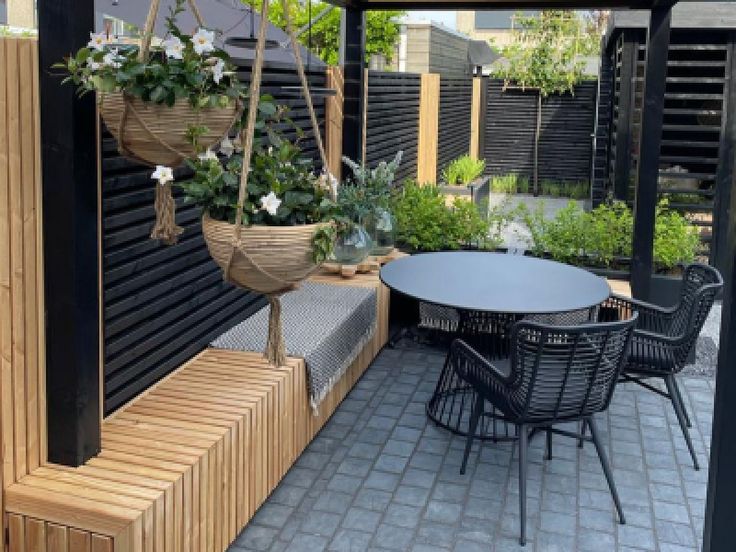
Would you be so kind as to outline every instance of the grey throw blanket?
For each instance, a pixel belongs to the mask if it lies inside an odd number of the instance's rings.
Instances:
[[[316,414],[319,405],[375,333],[377,318],[377,297],[375,289],[363,287],[341,286],[306,282],[297,290],[281,296],[283,332],[288,356],[304,358],[307,367],[311,405]],[[265,349],[268,325],[268,307],[266,307],[213,341],[211,345],[216,348],[246,351],[261,351]]]

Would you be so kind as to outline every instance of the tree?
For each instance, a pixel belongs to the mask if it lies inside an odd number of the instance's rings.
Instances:
[[[542,97],[554,93],[572,92],[574,85],[584,78],[583,71],[585,64],[581,57],[591,52],[589,28],[576,13],[562,10],[544,10],[539,15],[527,16],[521,13],[515,15],[515,26],[512,32],[512,42],[498,48],[500,54],[506,59],[507,63],[495,70],[495,76],[502,78],[508,83],[525,88],[537,89]]]
[[[398,20],[405,12],[394,10],[366,12],[366,56],[381,54],[388,60],[393,59],[395,46],[399,37],[399,24]],[[311,50],[327,64],[334,65],[338,64],[339,50],[340,20],[340,10],[336,8],[316,23],[311,30]],[[293,25],[297,29],[307,25],[309,21],[309,3],[298,0],[287,0]],[[273,0],[269,7],[269,21],[282,29],[286,25],[281,0]],[[318,0],[311,3],[311,15],[313,19],[331,5]],[[305,47],[309,47],[309,33],[305,32],[298,39]],[[247,4],[253,5],[252,1],[242,0]]]

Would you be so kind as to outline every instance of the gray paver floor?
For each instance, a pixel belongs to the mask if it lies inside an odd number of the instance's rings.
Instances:
[[[466,476],[458,474],[464,441],[429,423],[423,409],[430,396],[444,357],[437,351],[410,345],[384,350],[233,545],[231,552],[247,550],[300,552],[323,551],[401,550],[415,552],[499,552],[511,550],[544,551],[637,551],[686,552],[700,549],[708,470],[694,471],[672,409],[661,397],[631,384],[619,386],[609,412],[598,416],[627,518],[627,525],[617,524],[613,506],[595,451],[589,443],[580,451],[572,440],[555,436],[553,460],[543,460],[544,438],[532,439],[529,470],[528,509],[529,542],[525,548],[518,547],[518,467],[512,443],[474,445]],[[692,435],[702,465],[707,465],[714,387],[712,379],[689,376],[680,379],[693,424]]]

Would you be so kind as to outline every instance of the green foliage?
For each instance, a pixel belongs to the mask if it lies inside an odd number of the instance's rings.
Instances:
[[[448,165],[442,172],[442,179],[449,185],[463,185],[467,186],[483,174],[485,167],[485,160],[475,159],[469,155],[464,155],[451,161]]]
[[[698,229],[677,212],[668,208],[668,200],[661,200],[658,204],[656,214],[654,245],[654,259],[656,264],[667,268],[672,267],[679,263],[689,263],[693,262],[700,244],[700,239]]]
[[[576,13],[562,10],[544,10],[538,15],[526,16],[522,13],[516,14],[516,24],[512,32],[512,40],[509,44],[498,47],[499,53],[507,60],[506,64],[499,67],[493,75],[505,80],[509,84],[538,90],[542,96],[557,93],[572,92],[575,85],[584,78],[583,70],[585,64],[580,56],[589,53],[589,39],[581,19]]]
[[[398,40],[400,28],[399,19],[406,12],[394,10],[378,11],[366,11],[366,53],[367,57],[378,54],[383,56],[390,61],[395,53],[395,45]],[[330,65],[338,65],[339,58],[340,9],[334,9],[314,25],[311,34],[311,50],[326,63]],[[297,0],[288,0],[289,7],[292,23],[296,29],[306,25],[309,20],[308,3]],[[284,16],[281,0],[272,2],[269,7],[269,20],[278,27],[285,28],[286,22]],[[314,18],[329,6],[328,2],[316,1],[312,3],[312,17]],[[305,47],[309,47],[309,33],[304,33],[298,39]],[[254,0],[241,0],[246,4],[253,5]]]
[[[568,197],[574,199],[585,199],[589,197],[589,184],[586,182],[568,182],[549,180],[542,180],[540,183],[540,190],[543,195],[554,197]],[[519,193],[530,193],[530,183],[528,178],[520,175],[510,174],[493,176],[490,183],[490,187],[493,192],[510,194]]]
[[[617,259],[630,257],[633,232],[633,215],[625,203],[617,201],[601,205],[588,213],[572,201],[549,219],[545,218],[543,204],[532,210],[523,205],[519,207],[520,219],[530,233],[530,248],[534,254],[540,256],[547,255],[555,260],[572,264],[610,268],[615,266]],[[688,222],[686,218],[675,211],[669,209],[666,200],[658,204],[655,228],[654,255],[656,266],[662,270],[668,270],[680,263],[688,263],[693,261],[699,246],[699,235],[696,227]]]
[[[491,177],[490,187],[493,192],[510,194],[519,193],[528,193],[530,185],[529,184],[529,179],[523,176],[514,174],[507,174],[505,175],[499,175]]]
[[[436,186],[420,186],[412,182],[407,182],[401,192],[394,195],[393,208],[397,223],[397,238],[400,243],[415,251],[429,251],[452,250],[471,245],[486,249],[494,249],[501,244],[501,232],[509,220],[509,215],[498,210],[491,211],[487,219],[483,219],[477,206],[462,198],[456,198],[452,206],[448,206],[445,199]]]
[[[217,48],[197,53],[192,36],[184,34],[176,25],[176,18],[184,9],[185,0],[176,0],[167,18],[167,40],[180,41],[181,47],[179,54],[181,59],[167,54],[164,45],[152,47],[148,59],[138,61],[138,48],[133,46],[116,48],[106,42],[96,47],[89,45],[55,66],[70,74],[63,82],[73,82],[77,87],[80,95],[93,91],[110,92],[122,92],[140,98],[144,101],[172,106],[178,99],[187,99],[193,107],[226,106],[232,101],[244,96],[244,88],[235,75],[235,68],[225,51]]]

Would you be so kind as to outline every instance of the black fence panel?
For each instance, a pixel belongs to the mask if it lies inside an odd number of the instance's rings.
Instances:
[[[542,100],[539,142],[539,178],[560,181],[589,181],[591,174],[592,135],[594,127],[597,81],[588,81],[576,86],[574,94],[552,95]],[[491,79],[488,86],[484,153],[486,161],[486,172],[493,175],[516,174],[533,178],[535,134],[537,121],[538,96],[536,91],[509,88],[504,91],[502,80]]]
[[[185,229],[177,246],[166,246],[150,239],[149,235],[154,219],[154,183],[150,177],[152,169],[129,161],[120,156],[114,139],[105,132],[102,145],[102,254],[105,412],[109,413],[131,399],[207,346],[211,340],[241,321],[266,304],[260,295],[243,291],[224,282],[221,271],[210,258],[201,233],[199,208],[184,203],[177,191],[177,223]],[[292,66],[271,66],[264,69],[263,92],[274,96],[277,102],[290,107],[290,116],[296,126],[305,130],[305,136],[301,144],[307,154],[318,157],[303,97],[285,93],[282,86],[298,86],[298,79]],[[313,86],[325,86],[325,77],[322,68],[310,72],[309,79]],[[315,99],[319,120],[324,121],[324,101]],[[175,172],[178,180],[189,176],[186,167]],[[243,67],[240,77],[248,80],[249,68]],[[287,126],[285,132],[296,138],[296,130]]]
[[[609,164],[608,143],[612,130],[612,124],[615,71],[611,57],[603,54],[599,75],[595,133],[595,147],[593,157],[591,192],[593,205],[596,206],[605,200],[607,193]]]
[[[440,83],[439,125],[437,169],[439,177],[440,173],[452,160],[469,152],[470,143],[471,113],[473,82],[472,77],[463,77],[455,78],[441,76]]]
[[[420,74],[370,71],[368,81],[366,162],[370,167],[381,161],[391,161],[398,150],[403,150],[403,159],[396,176],[399,181],[409,178],[416,178],[417,170],[417,151],[421,78]]]

